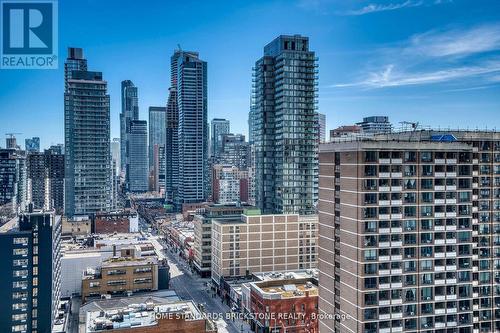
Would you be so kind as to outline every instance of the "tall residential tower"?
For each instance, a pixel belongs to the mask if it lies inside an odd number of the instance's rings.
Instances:
[[[111,207],[111,168],[110,141],[110,111],[109,96],[107,92],[107,82],[103,80],[102,72],[86,71],[86,62],[82,57],[82,50],[70,48],[68,52],[68,58],[65,67],[65,85],[66,89],[64,94],[65,126],[65,212],[66,216],[81,215],[86,215],[100,211],[109,211]],[[81,59],[72,59],[73,54],[78,54]],[[85,66],[79,66],[74,64],[85,64]]]
[[[254,132],[252,136],[255,144],[256,154],[256,204],[264,213],[288,213],[309,214],[314,213],[317,196],[318,158],[318,130],[316,112],[316,84],[317,74],[315,53],[309,50],[309,38],[298,35],[292,36],[279,36],[264,48],[264,56],[256,62],[254,69],[252,115]]]
[[[176,51],[172,61],[175,66],[173,70],[177,73],[175,78],[176,86],[178,117],[178,130],[177,134],[178,148],[178,192],[175,200],[178,208],[185,203],[193,203],[205,201],[208,195],[208,140],[207,105],[207,62],[200,60],[197,52],[185,51]]]

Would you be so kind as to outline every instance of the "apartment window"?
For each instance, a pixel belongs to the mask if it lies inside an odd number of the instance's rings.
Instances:
[[[366,151],[365,154],[365,162],[377,162],[378,156],[376,151]]]
[[[421,289],[421,300],[431,300],[433,296],[432,287],[425,287]]]
[[[433,161],[432,152],[421,152],[421,162],[431,162]]]
[[[15,292],[12,294],[12,298],[15,299],[21,299],[26,298],[28,297],[28,293],[26,292]]]
[[[12,315],[12,321],[19,321],[26,320],[27,318],[27,314],[25,313],[21,314],[16,314]]]
[[[26,237],[23,237],[19,238],[14,238],[13,240],[13,244],[18,245],[28,245],[28,238]]]
[[[405,151],[404,154],[404,161],[407,162],[416,162],[417,158],[417,153],[414,151]]]
[[[13,249],[13,255],[20,256],[26,256],[28,253],[28,249],[22,248],[15,248],[17,249]]]
[[[27,304],[25,303],[13,303],[12,306],[12,310],[16,311],[17,310],[26,310],[27,308]]]
[[[25,332],[27,329],[27,325],[25,324],[21,325],[16,325],[12,326],[12,332]]]
[[[370,260],[375,260],[377,259],[376,250],[364,250],[364,254],[365,260],[369,261]]]
[[[21,289],[27,288],[28,284],[27,281],[14,281],[13,283],[13,287],[14,289],[19,288],[23,288]]]
[[[13,266],[17,266],[15,267],[22,266],[27,266],[28,264],[28,259],[16,259],[14,260],[13,261]]]
[[[365,305],[376,305],[378,301],[377,298],[377,292],[376,291],[374,292],[365,293],[364,295],[365,303]]]
[[[376,274],[377,272],[377,264],[365,264],[364,267],[365,274]]]
[[[365,222],[365,232],[376,232],[377,228],[377,222],[375,221],[367,221],[369,222]]]
[[[377,175],[377,166],[375,165],[365,165],[365,176],[370,177],[378,176]]]
[[[366,278],[364,279],[365,289],[372,289],[377,287],[377,278]]]
[[[28,275],[28,270],[14,270],[13,273],[13,277],[22,278],[26,278]]]

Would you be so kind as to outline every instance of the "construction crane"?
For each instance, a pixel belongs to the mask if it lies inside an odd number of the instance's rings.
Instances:
[[[5,133],[5,135],[12,139],[13,138],[15,138],[15,135],[21,135],[24,133],[16,133],[10,132],[12,133]]]

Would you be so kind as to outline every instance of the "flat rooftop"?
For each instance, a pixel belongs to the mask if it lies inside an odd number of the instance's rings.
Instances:
[[[318,278],[319,273],[318,269],[303,269],[305,270],[287,271],[263,272],[253,274],[258,280],[263,281],[278,280],[289,279],[293,279]]]
[[[99,307],[86,311],[86,323],[85,332],[88,333],[110,331],[117,329],[138,328],[143,328],[157,325],[159,320],[160,313],[164,319],[182,317],[188,320],[195,320],[204,319],[201,312],[192,301],[170,301],[155,297],[151,297],[144,299],[132,298],[136,301],[146,301],[141,303],[122,303],[120,306],[119,302],[111,303],[99,303]]]
[[[286,279],[280,280],[273,280],[254,282],[250,283],[251,289],[261,295],[261,297],[269,299],[278,299],[295,298],[309,296],[318,296],[318,286],[314,283],[312,277],[307,279],[294,279],[290,280]]]

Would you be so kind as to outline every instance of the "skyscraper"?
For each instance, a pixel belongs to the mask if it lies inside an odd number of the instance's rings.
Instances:
[[[26,138],[25,141],[25,150],[28,152],[39,152],[40,150],[40,138],[38,137],[34,137],[32,138]]]
[[[121,160],[121,169],[126,172],[127,168],[129,153],[128,134],[130,130],[130,121],[139,119],[138,98],[138,90],[131,80],[125,80],[121,82],[121,105],[122,111],[120,114],[120,120]],[[128,176],[127,173],[125,176],[126,188],[128,183]]]
[[[384,331],[413,332],[496,332],[500,330],[500,314],[497,310],[500,296],[500,246],[500,134],[495,132],[422,130],[369,137],[359,140],[330,143],[321,146],[320,158],[319,247],[319,313],[327,316],[320,323],[320,332],[380,332]],[[332,314],[338,317],[347,320],[334,320]]]
[[[49,210],[54,209],[58,212],[62,212],[64,208],[64,155],[49,149],[42,153],[38,152],[28,153],[27,158],[28,201],[32,203],[35,209],[44,209]]]
[[[147,122],[144,120],[132,120],[130,123],[130,130],[128,134],[128,159],[127,170],[129,190],[132,192],[147,192],[149,187],[148,184],[148,176],[149,172],[148,163],[147,136]]]
[[[318,112],[317,114],[318,120],[317,118],[318,124],[318,130],[319,142],[321,143],[325,142],[326,128],[326,115]]]
[[[179,163],[177,208],[184,203],[193,203],[205,201],[208,195],[208,156],[207,152],[208,148],[207,97],[207,63],[199,59],[198,52],[178,51],[174,54],[176,58],[174,62],[177,68],[176,86],[178,113],[178,159]]]
[[[254,142],[254,136],[256,132],[255,123],[255,113],[254,106],[255,104],[252,95],[251,104],[251,105],[248,117],[248,142],[251,144],[255,143]]]
[[[66,216],[81,215],[86,215],[100,211],[109,211],[111,207],[111,180],[110,133],[110,113],[109,96],[107,92],[107,82],[103,80],[101,72],[95,72],[84,70],[70,70],[75,60],[69,57],[65,66],[71,73],[65,72],[66,83],[65,81],[66,90],[64,95],[65,103],[65,210]],[[68,54],[70,56],[75,53],[70,47]],[[86,63],[82,58],[79,63]],[[82,53],[81,48],[78,54]]]
[[[83,56],[83,49],[79,48],[69,47],[68,50],[68,55],[64,65],[65,81],[65,92],[68,88],[68,81],[71,77],[73,71],[87,71],[87,60]]]
[[[211,127],[210,131],[211,139],[211,156],[215,162],[219,159],[222,149],[222,136],[230,133],[230,124],[229,120],[218,118],[214,118],[211,122]]]
[[[178,185],[179,165],[178,156],[179,152],[178,141],[178,136],[179,114],[177,96],[177,79],[178,75],[177,70],[178,58],[181,51],[175,51],[171,58],[171,85],[169,89],[169,93],[166,112],[166,132],[165,155],[165,198],[168,203],[173,203],[177,201],[178,191]]]
[[[314,213],[317,198],[318,156],[318,128],[316,118],[316,84],[317,74],[315,53],[309,50],[309,38],[298,35],[292,36],[279,36],[264,48],[264,56],[256,62],[254,69],[253,104],[251,108],[254,113],[254,129],[253,138],[256,150],[256,205],[265,213],[292,213],[307,214]]]
[[[0,290],[0,332],[28,332],[51,333],[57,314],[57,307],[60,295],[60,278],[61,274],[60,257],[61,217],[55,215],[53,211],[48,212],[38,211],[20,214],[18,221],[14,220],[9,222],[0,229],[0,250],[2,254],[0,258],[0,266],[4,274],[0,274],[0,282],[2,286]]]
[[[120,138],[113,138],[111,142],[111,157],[113,162],[114,160],[116,170],[115,171],[116,175],[119,175],[121,170],[121,151]]]
[[[11,203],[14,210],[18,207],[24,210],[27,199],[27,170],[26,157],[22,150],[15,149],[0,149],[0,205]]]
[[[245,136],[241,134],[223,134],[221,140],[221,149],[218,164],[233,166],[237,167],[241,170],[247,170],[250,165],[250,146],[248,142],[245,142]]]
[[[166,107],[162,107],[150,106],[149,109],[149,170],[153,169],[154,163],[154,145],[165,145],[166,141]]]
[[[7,133],[8,137],[6,139],[6,148],[9,149],[19,149],[19,147],[17,144],[17,140],[14,134],[15,133]]]

